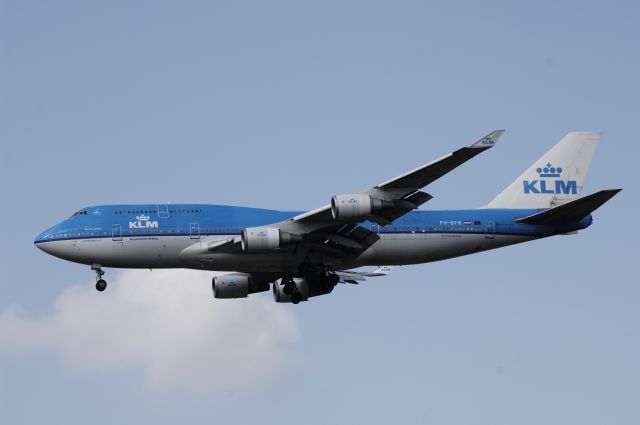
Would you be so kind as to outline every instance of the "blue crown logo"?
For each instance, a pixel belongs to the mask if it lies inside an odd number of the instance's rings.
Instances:
[[[547,163],[544,167],[540,167],[536,168],[536,172],[538,173],[540,177],[559,177],[563,170],[561,167],[557,167],[553,166],[552,165],[551,163]]]

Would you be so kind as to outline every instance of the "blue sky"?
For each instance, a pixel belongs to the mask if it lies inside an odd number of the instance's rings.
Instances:
[[[637,423],[640,412],[639,289],[636,276],[638,226],[632,221],[638,205],[637,175],[640,55],[639,6],[634,2],[182,2],[3,1],[1,5],[0,38],[0,213],[4,227],[0,256],[0,422],[16,424],[49,421],[72,424],[209,422],[424,424]],[[266,293],[231,305],[210,299],[209,275],[192,272],[109,272],[110,290],[96,294],[89,268],[54,259],[33,248],[33,236],[83,206],[103,203],[188,202],[230,204],[282,209],[311,209],[327,203],[333,194],[363,189],[465,145],[496,128],[508,129],[498,146],[428,187],[434,198],[423,208],[436,209],[477,207],[485,203],[570,130],[604,132],[586,184],[586,192],[623,186],[624,191],[596,213],[594,226],[576,236],[564,236],[438,263],[400,268],[387,278],[339,288],[330,295],[296,306],[275,305]]]

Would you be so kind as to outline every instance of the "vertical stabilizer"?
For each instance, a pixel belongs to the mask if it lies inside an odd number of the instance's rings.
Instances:
[[[585,179],[598,143],[600,139],[600,133],[588,132],[571,132],[532,165],[519,177],[483,208],[549,208],[566,203],[579,198],[583,188]]]

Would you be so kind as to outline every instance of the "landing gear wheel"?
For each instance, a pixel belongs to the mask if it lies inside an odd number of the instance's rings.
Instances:
[[[92,264],[91,269],[96,272],[96,286],[95,286],[97,291],[101,292],[105,290],[107,286],[107,282],[102,278],[105,273],[101,268],[100,264]]]
[[[283,288],[283,293],[290,296],[293,294],[296,288],[295,284],[293,282],[289,282],[285,284]]]
[[[296,291],[291,294],[291,302],[294,304],[298,304],[301,300],[301,295],[299,291]]]
[[[96,283],[96,290],[100,292],[101,292],[105,290],[107,286],[107,282],[103,279],[99,279]]]

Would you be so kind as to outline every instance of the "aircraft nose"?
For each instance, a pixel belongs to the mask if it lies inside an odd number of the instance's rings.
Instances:
[[[42,249],[40,245],[46,240],[45,237],[47,233],[46,231],[44,232],[42,232],[37,235],[34,240],[34,244],[39,248]]]
[[[61,259],[86,264],[86,260],[87,253],[85,249],[84,253],[81,248],[77,243],[77,236],[79,231],[74,227],[74,223],[68,221],[64,221],[38,234],[33,241],[37,248],[48,254]]]
[[[51,227],[40,233],[35,237],[34,242],[35,246],[41,250],[49,254],[58,256],[58,252],[57,245],[55,241],[55,237],[58,225],[54,225],[56,226]]]
[[[48,249],[47,245],[44,241],[38,240],[38,238],[36,238],[36,240],[34,242],[35,246],[39,249],[49,254],[51,254],[50,249]]]

